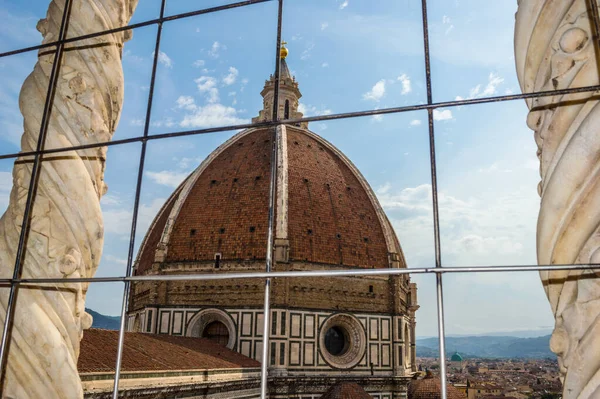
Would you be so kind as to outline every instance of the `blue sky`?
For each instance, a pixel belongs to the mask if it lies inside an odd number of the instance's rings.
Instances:
[[[436,141],[443,264],[447,266],[520,264],[535,264],[535,229],[539,200],[536,189],[539,178],[533,133],[525,125],[527,109],[523,101],[441,109],[435,112]],[[288,65],[300,84],[302,112],[309,116],[422,103],[426,101],[420,0],[285,0],[283,37],[289,44]],[[274,69],[277,2],[270,2],[164,23],[150,134],[247,123],[262,107],[261,88]],[[363,173],[375,191],[395,226],[410,267],[434,266],[427,112],[408,113],[311,123],[309,127],[341,149]],[[434,102],[518,93],[512,43],[516,1],[429,0],[429,14]],[[553,325],[552,315],[536,273],[480,274],[444,276],[447,330],[451,335],[544,328]],[[149,142],[143,185],[136,248],[160,206],[181,180],[215,148],[235,132],[213,134]],[[104,255],[97,276],[124,274],[140,144],[109,148],[106,175],[109,191],[102,201],[106,231]],[[142,135],[157,26],[137,29],[124,51],[125,100],[122,118],[114,139]],[[36,61],[34,52],[0,59],[0,153],[17,152],[22,127],[17,98],[20,86]],[[47,1],[0,0],[0,52],[39,43],[41,37],[34,26],[45,13]],[[436,335],[434,276],[413,276],[419,287],[418,336]],[[120,313],[122,287],[118,284],[91,284],[87,305],[104,314]],[[200,5],[208,7],[232,2],[170,0],[166,12],[172,14],[189,11]],[[4,209],[9,199],[11,160],[0,161],[0,208]],[[158,0],[140,0],[133,22],[158,17]]]

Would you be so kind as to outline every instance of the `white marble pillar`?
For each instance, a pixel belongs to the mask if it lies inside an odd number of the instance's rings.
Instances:
[[[538,190],[541,197],[537,234],[537,251],[539,264],[600,263],[600,120],[599,93],[582,93],[560,96],[545,97],[526,101],[531,111],[527,119],[528,126],[534,131],[540,162],[541,181]],[[599,81],[598,48],[594,38],[588,0],[520,0],[516,17],[515,44],[517,70],[523,92],[529,92],[597,85]],[[597,273],[576,271],[541,271],[541,278],[556,320],[555,328],[551,341],[551,349],[558,355],[565,399],[600,398],[600,280]]]
[[[105,163],[106,147],[82,151],[72,151],[44,156],[23,266],[23,278],[60,278],[93,277],[101,257],[103,242],[103,225],[99,199],[107,191],[103,178]],[[81,398],[83,394],[76,366],[79,353],[79,344],[84,329],[91,325],[91,316],[84,311],[87,284],[66,283],[19,289],[3,397],[18,399],[62,399]],[[123,98],[123,75],[121,61],[123,43],[131,36],[131,32],[121,32],[66,45],[60,72],[45,148],[53,148],[110,141],[119,120]],[[13,186],[8,209],[0,220],[0,277],[12,277],[13,268],[32,168],[31,158],[18,158],[13,171]],[[138,0],[74,0],[68,32],[72,37],[127,25]],[[33,72],[25,80],[19,98],[20,109],[24,117],[23,151],[35,150],[54,54],[47,48],[41,50]],[[46,18],[38,22],[38,29],[44,37],[44,43],[56,40],[59,32],[65,0],[52,0]],[[0,321],[4,321],[7,306],[8,288],[0,290]]]

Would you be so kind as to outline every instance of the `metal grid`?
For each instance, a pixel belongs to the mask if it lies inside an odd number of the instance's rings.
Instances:
[[[58,40],[53,42],[0,53],[0,58],[46,48],[55,53],[36,150],[32,151],[0,155],[0,160],[21,157],[32,157],[32,172],[12,279],[0,279],[0,285],[11,286],[7,311],[0,348],[0,392],[3,387],[16,301],[16,293],[21,285],[64,283],[63,278],[21,278],[28,233],[31,222],[31,211],[35,199],[42,157],[47,154],[142,142],[128,252],[126,276],[90,278],[72,278],[68,282],[122,282],[124,286],[113,398],[117,399],[120,374],[126,315],[131,281],[142,281],[219,280],[240,278],[265,279],[263,339],[263,353],[261,369],[261,399],[267,399],[267,383],[270,312],[269,296],[271,278],[278,278],[396,275],[409,274],[435,274],[439,341],[440,378],[442,387],[442,398],[446,399],[446,372],[443,293],[443,273],[524,272],[548,270],[589,270],[600,267],[596,264],[484,266],[474,267],[442,267],[436,162],[434,109],[580,93],[594,93],[600,91],[600,85],[569,89],[441,102],[433,102],[427,9],[427,0],[421,0],[424,50],[424,62],[427,92],[427,103],[404,106],[292,119],[278,120],[277,112],[280,71],[280,51],[284,0],[250,0],[164,17],[166,0],[161,0],[159,18],[108,30],[67,38],[69,19],[73,0],[66,0]],[[409,269],[370,269],[326,270],[297,272],[272,272],[275,191],[277,176],[277,127],[281,125],[407,112],[424,110],[428,111],[428,122],[431,178],[432,186],[435,263],[433,267]],[[132,276],[135,238],[147,141],[218,132],[223,132],[258,127],[271,127],[273,136],[269,197],[268,236],[265,272],[155,276]],[[275,25],[277,42],[276,51],[274,108],[272,121],[149,135],[149,129],[163,23],[266,2],[278,2],[278,17]],[[157,32],[146,115],[143,135],[135,137],[107,142],[61,148],[45,149],[45,142],[65,45],[73,42],[157,24]],[[597,0],[585,0],[592,16],[595,45],[600,48],[600,19]]]

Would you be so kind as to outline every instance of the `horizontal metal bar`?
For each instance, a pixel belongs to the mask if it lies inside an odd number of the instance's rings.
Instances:
[[[44,150],[41,154],[53,154],[72,151],[76,151],[96,148],[101,147],[108,147],[154,140],[204,134],[237,130],[242,130],[252,128],[259,128],[280,125],[281,123],[277,121],[267,121],[258,123],[227,126],[203,129],[190,131],[169,133],[145,136],[139,136],[130,138],[77,146],[56,148]],[[35,151],[24,152],[0,155],[0,160],[21,157],[33,156],[37,154],[36,150]]]
[[[160,23],[167,22],[220,11],[230,9],[262,3],[276,1],[274,0],[248,0],[239,2],[183,13],[165,17],[148,20],[133,24],[83,35],[34,46],[26,47],[5,52],[0,53],[0,58],[4,57],[56,46],[60,43],[65,44],[107,35],[135,29]]]
[[[315,270],[311,271],[296,271],[232,273],[189,274],[136,276],[126,277],[122,276],[108,277],[78,278],[42,278],[0,279],[0,284],[59,283],[75,283],[86,282],[101,283],[135,281],[165,281],[247,279],[321,277],[369,276],[401,275],[410,274],[477,273],[502,272],[522,272],[545,271],[574,270],[596,270],[600,273],[600,264],[583,264],[581,265],[534,265],[500,266],[439,267],[421,268],[408,268],[396,269],[392,268],[376,269]]]
[[[600,84],[586,87],[518,94],[474,99],[470,99],[424,104],[352,112],[284,120],[252,123],[176,132],[164,133],[146,136],[140,136],[107,142],[102,142],[78,146],[49,149],[39,152],[33,151],[0,155],[0,160],[20,157],[33,156],[37,154],[50,154],[127,144],[151,140],[156,140],[189,136],[253,128],[272,127],[284,124],[297,124],[303,122],[312,122],[325,121],[358,117],[399,113],[462,106],[536,98],[540,97],[555,96],[600,91]],[[560,106],[560,103],[556,103],[551,106]]]

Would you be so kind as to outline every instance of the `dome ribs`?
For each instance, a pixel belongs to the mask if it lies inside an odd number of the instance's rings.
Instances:
[[[288,190],[287,237],[289,241],[289,261],[362,268],[384,268],[389,266],[388,251],[383,225],[388,221],[380,218],[369,187],[355,167],[334,147],[309,131],[287,125]],[[266,254],[266,248],[272,138],[273,129],[258,129],[243,132],[209,161],[181,200],[181,206],[168,237],[165,264],[186,264],[191,268],[196,261],[204,268],[215,263],[215,255],[220,253],[220,264],[226,269],[231,262],[262,261]],[[138,273],[145,274],[151,269],[156,249],[174,204],[183,190],[181,185],[163,210],[148,233],[141,252]]]
[[[374,207],[359,179],[340,157],[310,135],[296,129],[288,127],[288,163],[289,185],[288,234],[290,242],[290,260],[357,267],[379,268],[388,267],[387,247],[383,230]],[[370,237],[365,242],[364,237]]]
[[[264,259],[266,252],[269,177],[270,165],[270,131],[266,129],[252,134],[252,140],[244,138],[230,146],[211,162],[197,180],[181,208],[180,214],[173,228],[167,262],[207,261],[214,262],[215,253],[221,253],[221,260]],[[194,250],[183,244],[194,241]],[[196,234],[190,238],[189,232],[192,228],[197,230]],[[254,226],[254,231],[250,231],[249,226]]]
[[[168,200],[169,202],[161,209],[161,213],[157,217],[155,224],[149,232],[147,236],[146,240],[143,244],[142,251],[139,256],[139,263],[136,265],[135,274],[140,275],[146,274],[151,269],[155,259],[155,252],[159,243],[168,218],[175,202],[177,196],[173,196]]]

